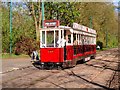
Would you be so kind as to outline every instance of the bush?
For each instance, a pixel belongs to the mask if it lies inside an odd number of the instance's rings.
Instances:
[[[16,55],[25,54],[30,55],[31,54],[33,50],[38,50],[40,45],[39,46],[39,42],[36,42],[36,40],[29,38],[21,38],[21,40],[16,43],[15,46],[14,52]]]
[[[98,44],[95,46],[100,46],[100,49],[104,48],[103,47],[103,42],[99,41],[98,40],[96,44]]]

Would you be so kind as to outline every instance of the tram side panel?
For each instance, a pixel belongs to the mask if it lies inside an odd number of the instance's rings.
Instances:
[[[71,44],[70,46],[66,46],[66,60],[73,60],[73,53],[74,55],[73,46]]]
[[[90,57],[95,55],[96,53],[96,45],[76,45],[72,48],[74,49],[73,52],[74,50],[73,56],[73,60],[76,59],[78,60],[83,59],[86,57]]]
[[[84,45],[84,54],[85,56],[89,56],[95,54],[96,54],[96,45]]]
[[[81,45],[73,45],[73,50],[74,48],[73,52],[74,50],[73,56],[73,60],[77,60],[75,59],[79,60],[83,59],[87,57],[95,56],[96,54],[96,44],[84,44],[84,43]]]

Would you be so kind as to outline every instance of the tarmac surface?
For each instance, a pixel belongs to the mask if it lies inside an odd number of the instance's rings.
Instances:
[[[30,60],[32,59],[30,58],[26,58],[28,57],[24,58],[20,58],[6,59],[2,59],[2,72],[0,73],[3,73],[15,70],[22,68],[23,68],[27,67],[32,66]]]

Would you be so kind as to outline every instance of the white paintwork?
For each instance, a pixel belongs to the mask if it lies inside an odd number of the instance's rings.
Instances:
[[[66,45],[73,45],[73,33],[77,34],[76,35],[76,40],[78,41],[78,45],[84,45],[82,44],[86,45],[91,44],[92,45],[96,44],[96,31],[95,30],[79,24],[75,23],[73,23],[73,27],[72,28],[67,26],[60,26],[56,28],[57,27],[53,28],[44,28],[40,30],[40,41],[42,42],[42,37],[43,39],[42,35],[42,31],[45,31],[45,48],[47,44],[46,36],[46,34],[47,36],[46,31],[54,31],[54,48],[55,46],[55,32],[58,31],[59,31],[59,39],[58,43],[60,44],[58,47],[63,47],[64,45],[63,46],[64,39],[63,41],[64,37],[64,30],[69,30],[71,34],[71,43],[66,43]],[[41,48],[42,46],[44,44],[40,43]],[[61,41],[62,40],[63,40],[62,44],[60,43]],[[62,29],[62,33],[61,31]],[[85,40],[82,40],[83,39]]]
[[[96,34],[96,31],[92,29],[82,25],[75,23],[73,23],[73,29],[77,30],[81,31],[80,30],[88,33],[95,34]],[[88,32],[87,30],[88,28]]]

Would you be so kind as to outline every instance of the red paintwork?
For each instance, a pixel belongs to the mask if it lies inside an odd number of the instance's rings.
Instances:
[[[72,60],[79,57],[86,56],[87,56],[91,54],[96,54],[96,45],[76,45],[76,50],[77,54],[75,56],[74,53],[74,49],[72,45],[68,45],[70,46],[66,46],[66,60]],[[39,56],[41,56],[40,59],[41,57],[41,62],[54,62],[55,63],[60,62],[64,62],[64,48],[41,48],[40,51],[41,55]]]
[[[73,52],[74,54],[73,50],[73,46],[72,45],[70,46],[66,46],[66,51],[67,55],[66,59],[69,60],[73,60]]]
[[[64,54],[63,50],[64,52],[63,48],[41,48],[40,51],[41,56],[40,54],[41,58],[40,56],[41,60],[41,62],[55,62],[55,63],[59,62],[63,62],[64,60],[63,61],[64,57],[64,56],[63,52]]]
[[[96,54],[96,45],[76,45],[76,50],[77,54],[75,55],[74,56],[74,52],[72,48],[74,47],[72,45],[71,48],[72,46],[71,51],[69,54],[71,53],[73,55],[70,57],[74,57],[72,59],[68,58],[66,59],[68,60],[72,60],[79,57],[86,56],[92,54]],[[71,56],[67,54],[67,57]],[[69,47],[71,46],[66,46]],[[68,49],[68,48],[67,47],[67,49]]]

